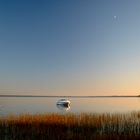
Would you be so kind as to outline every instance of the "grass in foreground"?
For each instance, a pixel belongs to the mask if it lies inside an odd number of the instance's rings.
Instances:
[[[56,140],[78,139],[83,140],[89,139],[107,140],[111,139],[116,140],[121,139],[126,140],[133,139],[140,139],[140,112],[131,112],[133,113],[123,114],[111,114],[107,113],[101,114],[78,114],[80,115],[72,114],[63,115],[61,114],[54,114],[32,115],[26,115],[14,116],[10,116],[6,118],[1,118],[0,121],[0,140],[49,140],[47,139]]]

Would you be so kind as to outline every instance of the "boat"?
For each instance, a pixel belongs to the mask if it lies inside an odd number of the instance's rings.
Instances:
[[[60,99],[59,101],[58,99],[57,105],[64,106],[65,107],[69,107],[70,105],[70,101],[66,99]]]

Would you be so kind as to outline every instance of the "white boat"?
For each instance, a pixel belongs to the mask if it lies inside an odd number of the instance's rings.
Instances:
[[[59,101],[58,99],[57,105],[61,105],[66,107],[70,106],[70,101],[66,99],[60,99]]]

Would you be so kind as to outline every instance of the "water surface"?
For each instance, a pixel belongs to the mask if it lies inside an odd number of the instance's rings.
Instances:
[[[110,113],[121,112],[140,111],[140,98],[137,97],[127,98],[122,97],[118,98],[113,97],[103,98],[68,98],[71,102],[70,108],[68,109],[64,109],[60,107],[57,107],[56,102],[62,98],[56,97],[58,98],[54,97],[0,97],[0,116],[4,116],[14,114],[23,114],[27,113],[31,114],[54,113],[68,113],[66,112],[75,113],[83,113],[81,112],[90,113],[95,113],[93,112],[100,113],[108,112]]]

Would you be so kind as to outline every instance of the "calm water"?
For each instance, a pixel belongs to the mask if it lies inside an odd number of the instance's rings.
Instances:
[[[140,98],[135,97],[131,98],[107,98],[68,98],[71,102],[70,108],[65,109],[67,108],[59,107],[56,104],[56,102],[61,98],[57,98],[31,97],[0,97],[0,116],[5,116],[11,114],[21,114],[28,113],[32,114],[41,113],[53,113],[55,112],[60,113],[65,112],[65,113],[69,112],[72,113],[76,113],[87,112],[92,113],[96,112],[97,113],[108,112],[112,113],[117,112],[123,112],[136,111],[140,111]]]

